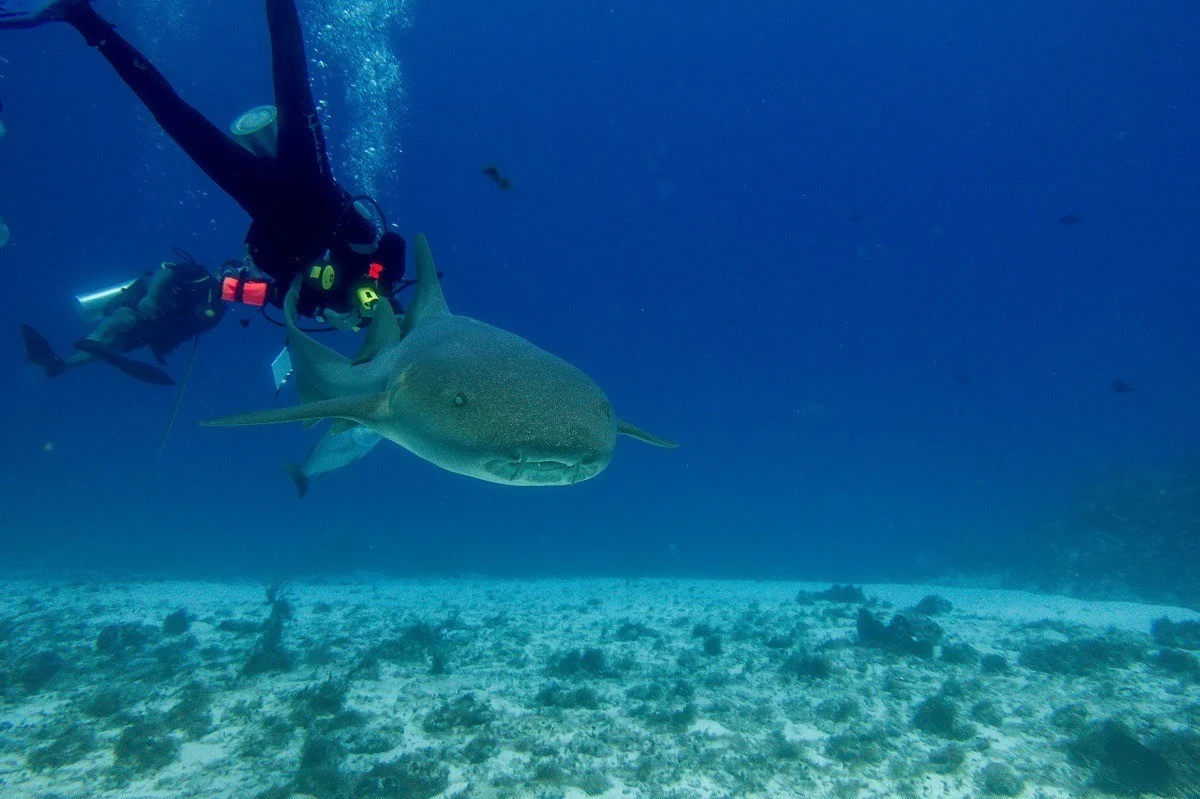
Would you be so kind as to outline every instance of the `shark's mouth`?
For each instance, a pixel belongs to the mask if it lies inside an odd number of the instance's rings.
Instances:
[[[599,472],[602,465],[598,457],[588,456],[574,461],[565,461],[550,457],[535,457],[524,456],[518,457],[493,459],[484,465],[487,471],[506,483],[521,485],[569,485],[588,479]]]

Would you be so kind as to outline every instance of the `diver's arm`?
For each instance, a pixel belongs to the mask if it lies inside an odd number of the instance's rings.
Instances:
[[[138,303],[137,310],[138,318],[147,319],[156,317],[158,313],[158,303],[162,293],[175,278],[175,273],[172,264],[164,263],[160,268],[146,279],[146,296]]]
[[[162,128],[213,181],[253,217],[272,199],[273,186],[268,185],[264,162],[232,139],[181,98],[151,62],[128,42],[87,2],[77,2],[63,10],[63,20],[81,33],[89,45],[97,49],[140,100]]]

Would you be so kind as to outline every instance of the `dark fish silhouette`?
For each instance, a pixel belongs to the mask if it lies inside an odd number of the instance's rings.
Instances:
[[[1111,383],[1111,387],[1114,392],[1120,394],[1128,393],[1134,390],[1132,385],[1121,379],[1116,379]]]
[[[492,164],[486,166],[482,169],[482,173],[498,185],[500,189],[506,191],[511,191],[515,186],[509,178],[501,174],[497,166]]]
[[[847,216],[847,220],[849,223],[856,224],[862,222],[865,218],[863,214],[859,213],[852,213]]]
[[[1066,214],[1060,218],[1059,223],[1064,226],[1073,226],[1078,224],[1083,221],[1083,217],[1077,214]]]

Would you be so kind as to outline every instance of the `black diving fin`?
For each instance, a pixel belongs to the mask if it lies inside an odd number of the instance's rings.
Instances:
[[[65,371],[65,363],[61,357],[56,354],[44,336],[27,324],[20,324],[20,330],[25,349],[26,356],[30,362],[44,369],[46,376],[51,378],[59,376]]]
[[[104,362],[109,364],[132,377],[141,381],[157,385],[172,386],[176,382],[164,371],[146,363],[126,357],[113,351],[97,341],[89,339],[83,339],[75,342],[75,348]]]

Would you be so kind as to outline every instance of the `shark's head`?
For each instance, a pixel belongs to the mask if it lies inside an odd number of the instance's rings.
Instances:
[[[412,351],[412,358],[388,385],[390,411],[408,449],[448,470],[497,483],[534,486],[569,485],[594,477],[612,461],[618,424],[608,399],[595,383],[579,369],[512,334],[466,317],[446,316],[414,330],[401,346]]]

